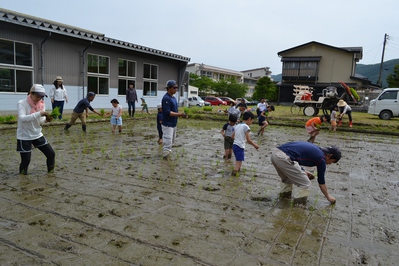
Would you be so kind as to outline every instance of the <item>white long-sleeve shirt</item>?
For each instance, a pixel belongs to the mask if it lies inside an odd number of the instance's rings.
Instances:
[[[56,101],[67,101],[67,94],[66,90],[64,86],[57,88],[56,89],[54,85],[50,91],[50,98]]]
[[[18,120],[17,135],[17,139],[22,140],[34,140],[40,138],[42,135],[43,137],[41,124],[44,124],[46,118],[40,114],[40,111],[30,114],[31,110],[31,107],[27,101],[27,98],[19,101],[17,105],[18,111]],[[45,111],[45,106],[43,106],[43,111]]]

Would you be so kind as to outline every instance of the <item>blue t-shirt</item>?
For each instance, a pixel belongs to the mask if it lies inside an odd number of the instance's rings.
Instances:
[[[178,104],[176,98],[167,93],[163,96],[162,103],[162,112],[163,116],[162,125],[169,127],[176,127],[177,123],[177,116],[170,116],[170,112],[172,111],[177,113],[178,111]]]
[[[290,142],[277,147],[279,149],[289,156],[291,160],[299,163],[299,165],[306,166],[316,166],[317,168],[318,184],[325,184],[325,178],[326,164],[325,155],[321,149],[317,146],[311,143],[307,142]]]
[[[94,110],[90,104],[89,100],[87,99],[89,98],[83,98],[83,99],[79,101],[75,108],[72,110],[76,113],[82,113],[87,109],[85,108],[89,108],[92,112]]]

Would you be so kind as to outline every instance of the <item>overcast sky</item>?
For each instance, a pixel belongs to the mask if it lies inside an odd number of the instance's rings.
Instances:
[[[317,0],[206,0],[195,1],[189,0],[114,0],[110,1],[86,0],[0,0],[0,7],[101,33],[108,37],[190,57],[190,63],[200,63],[239,71],[267,66],[271,68],[274,75],[281,73],[282,64],[276,53],[312,41],[318,42],[337,47],[363,47],[363,58],[359,64],[380,64],[385,32],[390,36],[386,46],[384,61],[399,58],[399,21],[398,16],[399,0],[337,0],[333,1]]]

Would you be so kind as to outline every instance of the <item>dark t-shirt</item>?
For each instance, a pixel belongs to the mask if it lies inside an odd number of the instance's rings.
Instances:
[[[94,110],[90,104],[89,100],[87,98],[83,98],[83,99],[79,101],[75,108],[72,110],[76,113],[82,113],[87,109],[85,108],[89,108],[92,112]]]
[[[290,142],[277,147],[279,149],[289,156],[291,160],[299,163],[299,165],[306,166],[316,166],[317,168],[318,184],[325,184],[325,178],[326,164],[325,155],[321,149],[317,146],[311,143],[307,142]]]
[[[172,111],[177,113],[178,111],[178,106],[176,98],[167,93],[163,96],[162,103],[162,111],[163,117],[162,124],[165,126],[172,127],[176,127],[177,123],[177,116],[170,116],[170,112]]]

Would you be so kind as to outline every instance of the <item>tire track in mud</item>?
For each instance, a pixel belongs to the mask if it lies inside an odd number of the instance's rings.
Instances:
[[[181,195],[178,188],[177,193],[171,192],[167,188],[163,189],[154,189],[153,183],[158,183],[158,180],[154,180],[150,178],[141,178],[139,183],[143,184],[143,180],[149,183],[147,186],[143,185],[139,185],[142,188],[146,190],[151,190],[158,193],[161,192],[168,193],[174,196],[179,197],[184,197],[193,201],[207,203],[211,204],[215,204],[215,202],[209,199],[190,196],[189,197]],[[54,185],[44,182],[37,180],[39,185],[45,185],[55,189],[65,191],[74,194],[79,193],[79,194],[95,198],[102,200],[111,201],[117,204],[127,204],[123,202],[118,200],[113,200],[106,197],[101,197],[101,191],[94,195],[89,193],[79,192],[75,190],[65,188],[58,185]],[[43,197],[45,197],[59,202],[59,199],[54,197],[48,196],[39,191],[43,191],[35,189],[29,190],[23,188],[19,188],[19,190]],[[83,178],[88,184],[93,183],[91,180],[87,180],[87,177],[100,180],[109,182],[109,179],[100,177],[94,173],[90,175],[85,175],[86,178]],[[132,186],[137,187],[138,185],[119,181],[113,179],[113,183],[119,183],[125,186]],[[229,208],[233,209],[238,207],[242,209],[242,208],[236,205],[231,205],[224,203],[222,208]],[[56,179],[59,180],[63,179],[69,182],[74,182],[76,181],[72,178],[61,177]],[[171,183],[170,185],[166,182],[164,182],[164,186],[176,187]],[[16,187],[5,185],[12,190],[17,191]],[[207,213],[207,211],[198,209],[192,209],[199,212]],[[74,204],[74,205],[82,209],[82,205]],[[220,228],[216,226],[210,226],[213,228],[220,230]],[[114,191],[120,193],[125,191],[119,190]],[[224,196],[233,199],[235,198],[232,196]],[[203,224],[203,226],[208,226],[210,225]],[[164,248],[162,245],[157,247]],[[83,183],[82,188],[86,186]],[[70,218],[67,216],[61,216],[64,217]],[[156,210],[151,212],[158,212]],[[215,215],[219,213],[216,211]],[[72,171],[72,177],[74,174]]]
[[[23,253],[28,255],[29,257],[38,259],[43,262],[50,263],[57,265],[61,265],[57,263],[56,262],[47,260],[47,258],[43,255],[42,254],[37,252],[23,247],[17,244],[2,237],[0,237],[0,242],[10,247],[11,248],[18,250]]]
[[[55,211],[30,206],[21,202],[12,200],[4,197],[0,195],[0,198],[13,204],[22,206],[28,209],[34,210],[40,212],[51,214],[64,219],[64,220],[68,220],[76,222],[76,223],[84,225],[90,228],[96,229],[100,231],[107,232],[130,240],[138,244],[145,245],[152,248],[175,255],[184,257],[188,258],[197,263],[201,265],[206,265],[210,266],[214,265],[201,260],[201,259],[186,253],[183,253],[171,248],[166,247],[161,245],[151,243],[122,233],[115,230],[102,227],[85,221],[72,216],[65,215]],[[37,254],[38,258],[43,258],[43,255]],[[10,241],[5,240],[6,243]],[[35,254],[33,251],[30,253]],[[114,257],[110,255],[113,259]],[[115,259],[120,259],[119,257]]]

